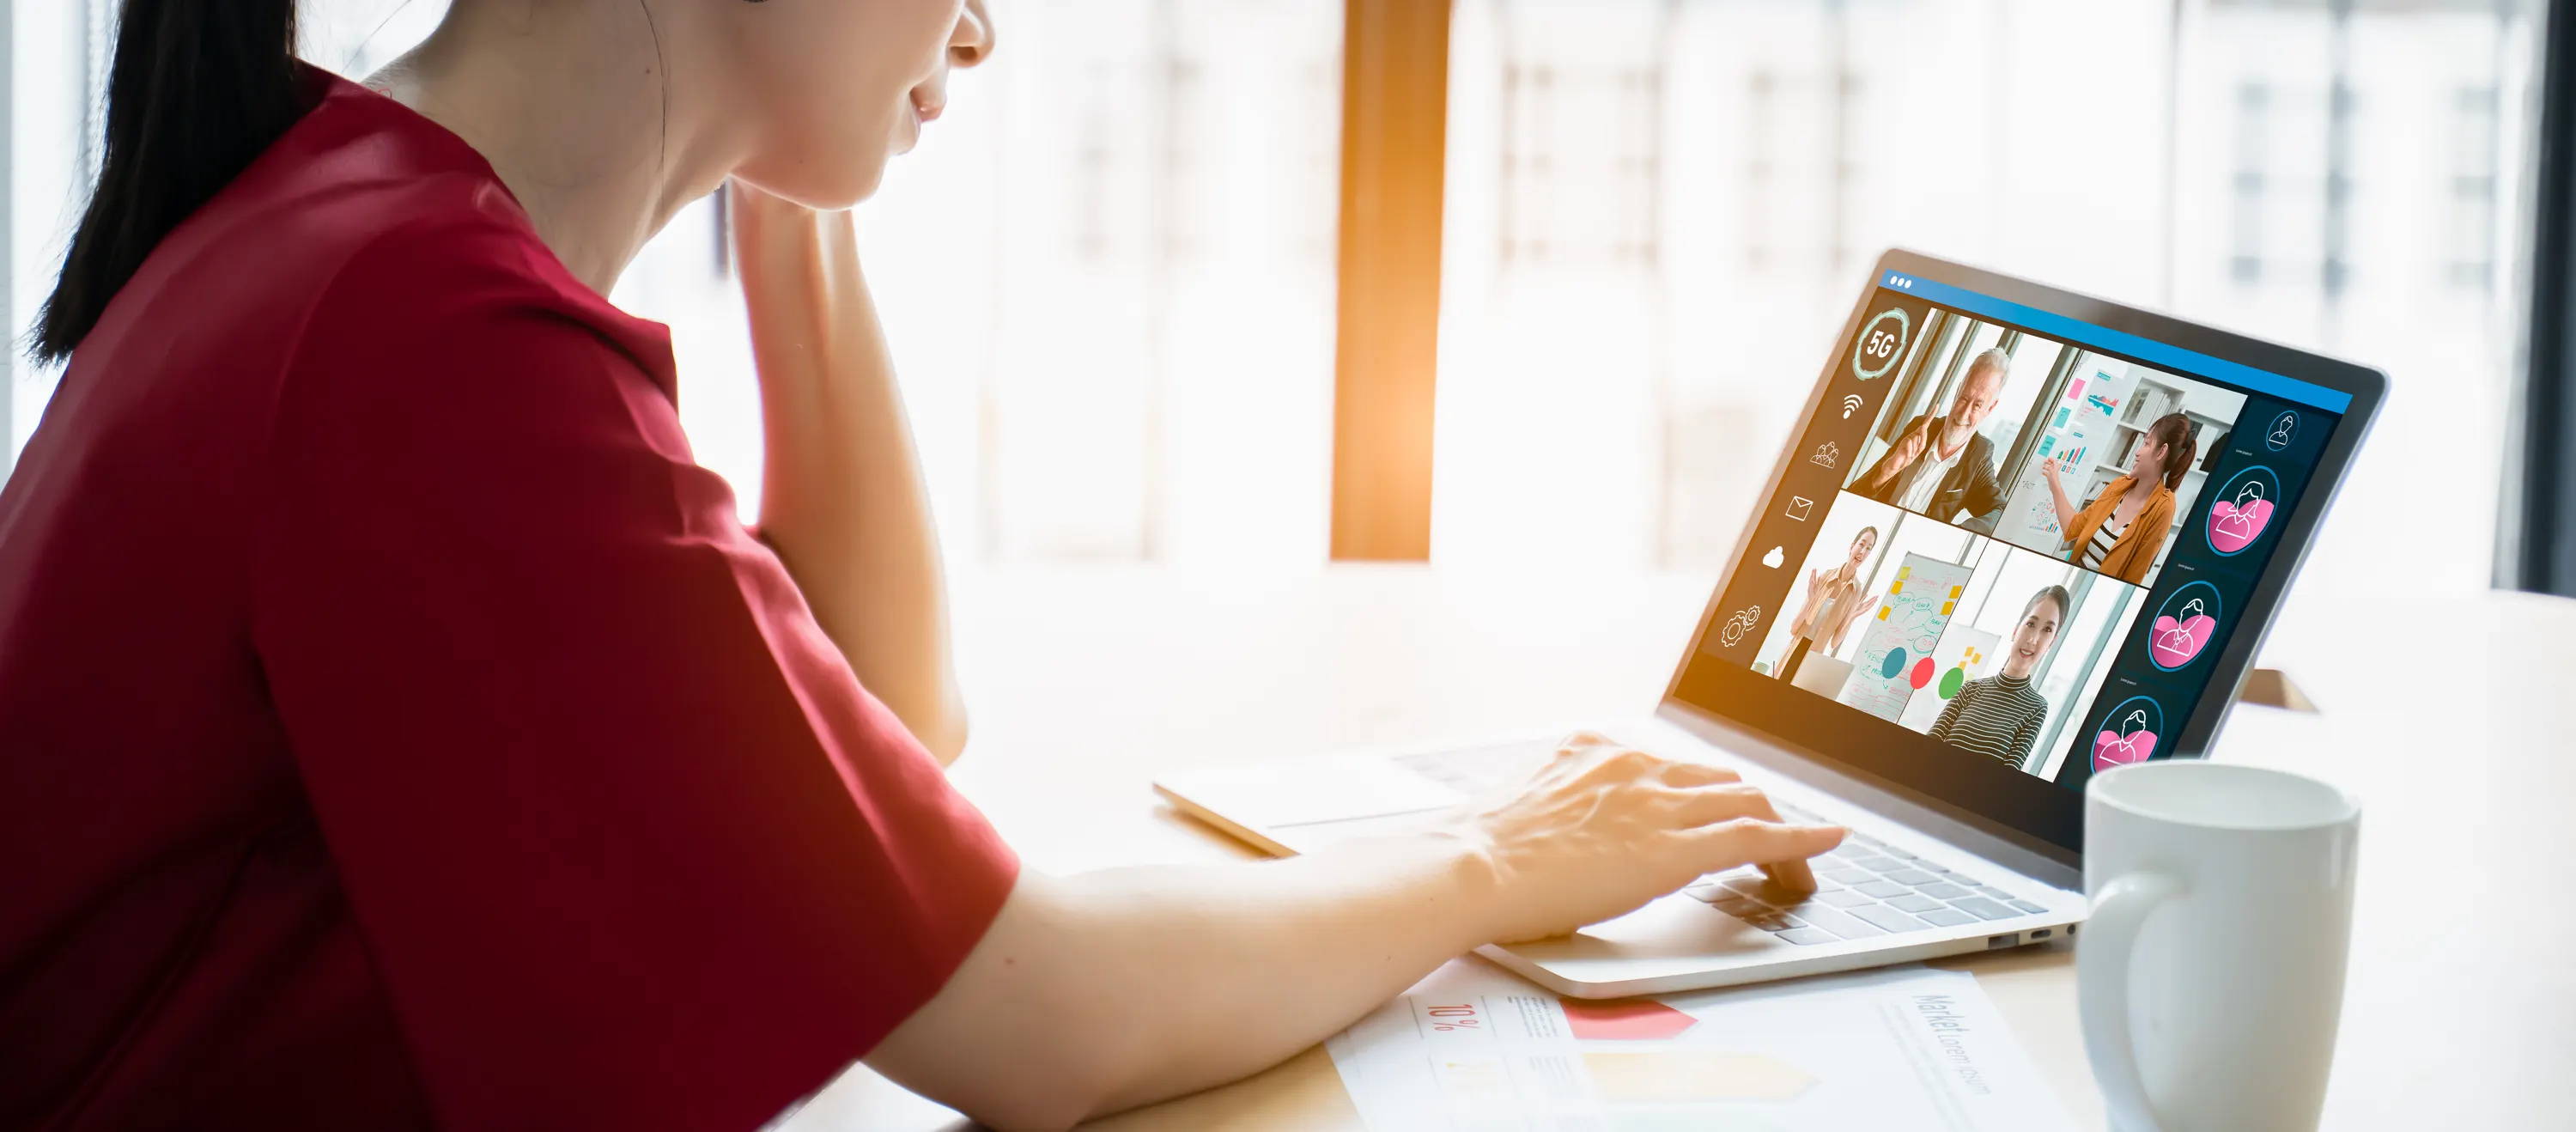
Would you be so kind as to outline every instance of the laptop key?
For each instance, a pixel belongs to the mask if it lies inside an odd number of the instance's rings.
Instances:
[[[1869,871],[1883,873],[1901,870],[1907,867],[1904,862],[1893,858],[1875,857],[1856,862],[1860,867]]]
[[[1716,901],[1713,906],[1727,914],[1741,918],[1771,914],[1774,910],[1761,902],[1745,897],[1739,896]]]
[[[1757,875],[1746,877],[1730,877],[1722,882],[1724,886],[1742,895],[1759,898],[1766,887],[1764,879]]]
[[[1918,886],[1937,883],[1936,875],[1917,869],[1905,869],[1885,874],[1883,879],[1911,886]]]
[[[1801,945],[1812,945],[1839,942],[1841,938],[1830,932],[1812,926],[1774,932],[1777,937],[1789,943]]]
[[[1907,894],[1909,890],[1905,886],[1881,879],[1854,886],[1853,890],[1877,899],[1885,899]]]
[[[1918,886],[1916,891],[1926,896],[1946,900],[1969,894],[1970,890],[1959,885],[1945,882],[1938,882]]]
[[[1734,898],[1736,894],[1720,885],[1708,884],[1695,884],[1682,890],[1685,895],[1709,904],[1719,900]]]
[[[1989,921],[2014,918],[2022,914],[1991,900],[1979,897],[1967,897],[1952,901],[1953,906]]]
[[[1976,918],[1966,913],[1948,908],[1937,908],[1917,913],[1919,918],[1938,926],[1948,927],[1969,924],[1977,922]]]
[[[1940,901],[1918,894],[1911,893],[1889,899],[1886,903],[1890,906],[1911,913],[1921,913],[1944,907]]]
[[[1852,915],[1888,932],[1902,932],[1916,930],[1926,926],[1924,922],[1908,914],[1883,905],[1874,905],[1852,909]]]
[[[2012,907],[2026,913],[2041,913],[2046,911],[2044,906],[2031,902],[2020,900],[2011,900],[2006,902]]]
[[[1856,939],[1885,934],[1883,930],[1845,913],[1831,908],[1817,907],[1802,913],[1811,925],[1830,931],[1846,939]]]
[[[1783,913],[1765,917],[1748,918],[1746,922],[1765,931],[1775,932],[1808,926],[1805,920]]]
[[[1822,879],[1845,885],[1863,883],[1874,879],[1876,874],[1855,868],[1827,868],[1817,870],[1817,875]]]
[[[1993,899],[2007,901],[2015,898],[2009,892],[1983,884],[1972,884],[1978,893]]]
[[[1825,903],[1833,906],[1845,908],[1875,903],[1876,898],[1853,889],[1844,889],[1831,893],[1821,894],[1819,898]]]
[[[1919,859],[1915,853],[1888,844],[1882,847],[1882,851],[1886,854],[1910,861]]]

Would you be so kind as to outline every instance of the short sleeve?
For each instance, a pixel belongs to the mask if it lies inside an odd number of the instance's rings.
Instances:
[[[934,994],[981,936],[1017,878],[1017,861],[895,717],[859,686],[776,558],[741,526],[724,482],[692,462],[651,350],[620,339],[631,328],[532,277],[524,235],[465,231],[389,236],[350,265],[312,314],[312,329],[279,392],[265,463],[251,633],[305,789],[440,1122],[461,1127],[753,1128],[830,1080]]]

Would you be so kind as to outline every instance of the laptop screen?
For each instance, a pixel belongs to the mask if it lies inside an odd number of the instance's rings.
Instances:
[[[2255,605],[2256,589],[2353,398],[2347,393],[1895,269],[1879,275],[1787,467],[1699,640],[1701,656],[1795,690],[1835,731],[1913,759],[1973,760],[2077,791],[2099,769],[2172,755],[2205,696],[2231,694],[2234,681],[2213,688],[2219,656]]]

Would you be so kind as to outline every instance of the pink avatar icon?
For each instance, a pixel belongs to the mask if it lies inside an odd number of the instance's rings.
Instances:
[[[2212,547],[2221,554],[2232,555],[2240,552],[2260,537],[2274,511],[2274,503],[2266,497],[2264,483],[2259,480],[2248,480],[2232,500],[2221,500],[2214,503],[2210,512],[2208,533]]]
[[[2184,603],[2179,612],[2182,616],[2159,616],[2153,624],[2150,645],[2151,656],[2158,665],[2169,670],[2179,668],[2193,660],[2214,635],[2216,624],[2214,617],[2207,614],[2201,601],[2195,598]]]
[[[2116,766],[2145,761],[2152,755],[2158,739],[2157,734],[2139,726],[2125,733],[2109,730],[2097,733],[2094,751],[2094,769],[2098,772]],[[2131,723],[2144,721],[2142,714]]]

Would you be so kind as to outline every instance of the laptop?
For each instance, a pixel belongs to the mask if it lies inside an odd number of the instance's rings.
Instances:
[[[1874,268],[1652,714],[1632,720],[1568,721],[1667,758],[1726,766],[1767,791],[1785,817],[1848,826],[1847,842],[1815,863],[1816,891],[1783,888],[1753,866],[1712,875],[1628,914],[1559,939],[1479,949],[1481,954],[1561,994],[1592,999],[1745,983],[2038,943],[2073,933],[2082,920],[2082,789],[2094,773],[2139,760],[2200,756],[2212,746],[2275,611],[2385,394],[2385,376],[2369,369],[1907,251],[1889,251]],[[1174,806],[1261,849],[1282,855],[1428,823],[1467,799],[1523,783],[1559,742],[1555,734],[1324,755],[1166,774],[1154,786]]]

